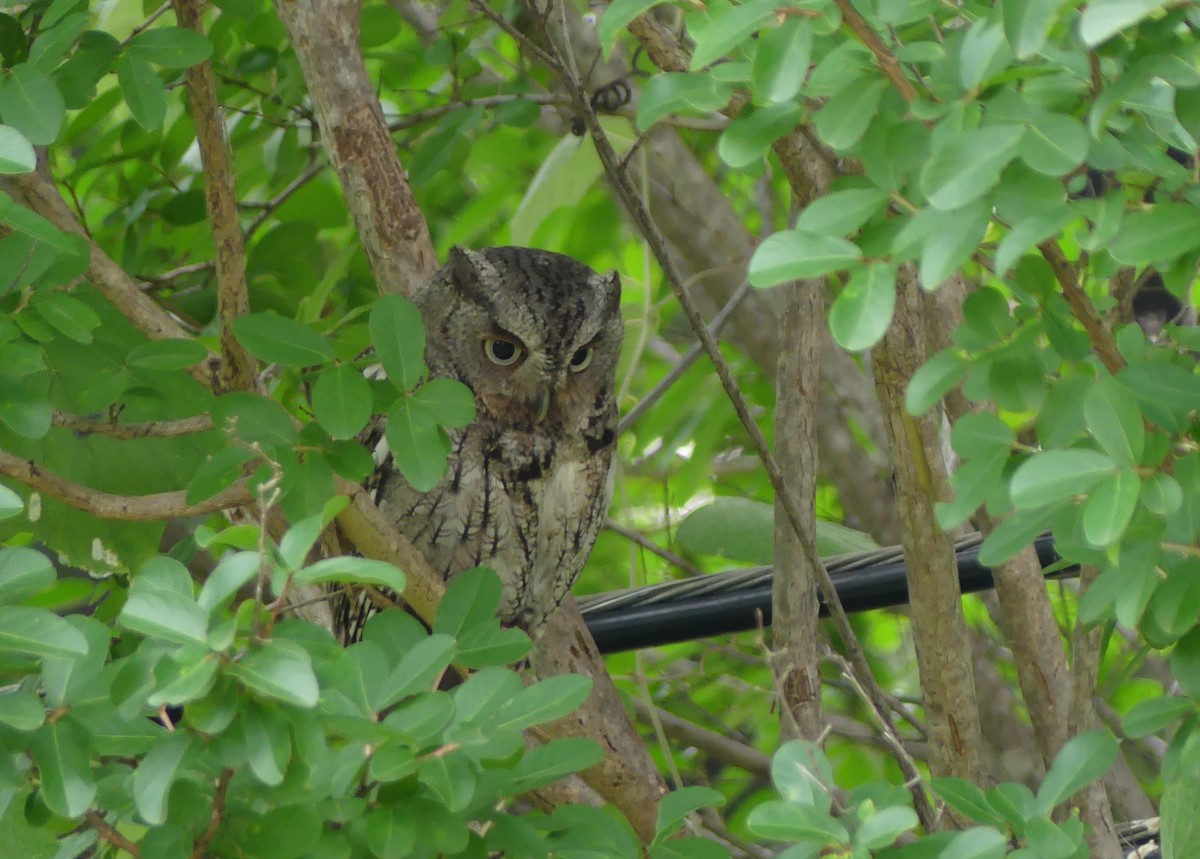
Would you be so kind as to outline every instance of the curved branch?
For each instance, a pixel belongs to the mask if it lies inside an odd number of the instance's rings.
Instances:
[[[215,429],[211,415],[205,414],[180,419],[120,424],[113,421],[87,418],[56,411],[52,414],[52,425],[68,429],[78,434],[97,434],[125,440],[132,440],[150,437],[167,438],[196,434]]]
[[[128,521],[153,521],[195,516],[249,504],[255,499],[246,479],[240,480],[211,498],[194,504],[186,501],[186,491],[175,491],[136,496],[121,495],[92,489],[53,472],[44,470],[33,461],[23,459],[5,451],[0,451],[0,475],[11,478],[33,489],[100,518]]]

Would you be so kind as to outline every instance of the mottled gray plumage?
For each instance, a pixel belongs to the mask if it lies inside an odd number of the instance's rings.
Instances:
[[[536,633],[566,596],[589,555],[607,507],[617,421],[614,381],[623,328],[619,311],[620,284],[615,272],[602,276],[568,256],[534,249],[502,246],[475,252],[454,247],[445,266],[411,296],[423,315],[427,332],[426,361],[432,376],[459,379],[474,391],[478,417],[469,427],[452,430],[449,472],[439,486],[424,494],[413,489],[394,466],[383,439],[376,446],[377,471],[369,483],[382,510],[447,578],[480,564],[495,568],[504,584],[501,619]],[[351,610],[343,622],[343,636],[355,638],[367,612]]]

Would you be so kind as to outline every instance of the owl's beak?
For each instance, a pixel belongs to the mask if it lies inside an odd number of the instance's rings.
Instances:
[[[550,404],[551,392],[547,390],[541,392],[537,401],[537,411],[534,420],[534,424],[540,424],[547,416]]]

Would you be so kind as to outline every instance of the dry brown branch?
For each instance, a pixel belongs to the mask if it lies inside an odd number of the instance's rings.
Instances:
[[[218,100],[211,60],[206,60],[187,69],[185,77],[203,170],[206,206],[214,243],[217,280],[217,305],[223,361],[219,377],[218,391],[254,389],[256,362],[233,335],[232,325],[235,320],[249,313],[249,295],[245,275],[244,240],[239,222],[234,177],[222,110]],[[204,0],[172,0],[179,26],[203,35]]]
[[[936,501],[949,499],[945,467],[939,451],[940,409],[916,419],[905,410],[904,393],[912,376],[926,359],[927,339],[921,289],[912,266],[903,266],[898,274],[896,309],[888,332],[871,353],[876,387],[889,436],[900,514],[912,619],[911,628],[916,651],[932,749],[931,769],[936,776],[953,775],[979,783],[983,774],[979,751],[982,741],[970,660],[970,643],[962,608],[953,541],[937,525],[933,509]]]
[[[750,413],[746,400],[713,338],[709,334],[695,302],[683,287],[684,279],[668,250],[665,240],[628,175],[592,108],[579,80],[556,60],[552,68],[561,76],[590,132],[610,183],[658,262],[690,325],[712,362],[719,379],[758,455],[792,528],[799,537],[805,560],[816,573],[833,621],[849,653],[858,682],[863,685],[879,719],[895,733],[887,706],[833,584],[817,552],[812,530],[806,528],[802,512],[787,488],[779,465]],[[921,775],[909,759],[899,756],[898,761],[913,794],[915,807],[926,826],[933,826],[934,814],[924,790]],[[522,46],[530,41],[522,36]]]
[[[764,778],[770,778],[770,757],[763,752],[720,733],[707,729],[660,708],[654,707],[643,700],[641,696],[635,695],[628,699],[631,707],[640,719],[648,721],[653,716],[662,726],[667,736],[682,743],[699,749],[722,763],[739,768]]]
[[[86,821],[98,834],[101,839],[126,852],[135,857],[140,857],[140,847],[128,839],[105,820],[101,814],[89,809],[84,816]]]
[[[354,0],[276,0],[275,5],[300,63],[322,132],[321,140],[338,177],[381,293],[406,293],[437,269],[437,259],[424,216],[417,204],[385,125],[373,84],[364,67],[359,46],[359,3]]]
[[[209,846],[219,830],[225,803],[228,787],[234,773],[230,767],[226,767],[221,770],[215,789],[212,809],[209,821],[203,833],[196,839],[192,855],[196,859],[203,859]]]
[[[96,434],[127,440],[140,439],[149,437],[164,438],[190,435],[212,430],[214,427],[211,415],[206,414],[180,419],[121,424],[113,420],[97,419],[77,416],[55,411],[52,416],[52,426],[66,428],[78,434]]]
[[[1076,269],[1072,267],[1055,240],[1051,239],[1039,244],[1038,248],[1054,273],[1062,289],[1064,297],[1076,318],[1084,328],[1103,364],[1110,373],[1117,374],[1126,364],[1118,349],[1114,338],[1080,283]]]
[[[245,479],[240,480],[211,498],[194,504],[187,503],[185,491],[177,491],[135,496],[122,495],[99,491],[75,482],[42,468],[35,463],[0,450],[0,474],[15,480],[35,490],[100,518],[130,521],[154,521],[200,515],[249,504],[255,498]]]

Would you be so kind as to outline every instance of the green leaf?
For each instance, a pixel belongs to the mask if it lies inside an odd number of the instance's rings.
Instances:
[[[1200,803],[1200,784],[1190,774],[1172,779],[1166,783],[1160,804],[1161,822],[1161,835],[1160,846],[1163,859],[1183,859],[1196,843],[1200,842],[1200,820],[1194,811]]]
[[[194,504],[212,497],[236,482],[243,474],[245,464],[255,457],[255,452],[243,446],[230,446],[217,451],[198,466],[187,486],[186,495],[187,503]]]
[[[167,802],[171,785],[175,780],[181,763],[189,748],[190,735],[180,732],[174,732],[166,735],[151,749],[139,763],[133,775],[132,794],[135,805],[141,818],[152,826],[162,825],[167,819]]]
[[[804,208],[796,222],[797,229],[835,236],[845,236],[855,232],[870,218],[887,210],[888,198],[886,193],[876,188],[851,188],[836,191],[817,199]]]
[[[1139,22],[1143,19],[1168,5],[1164,0],[1093,0],[1085,6],[1079,25],[1079,33],[1087,47],[1093,47],[1107,40],[1122,30]]]
[[[12,431],[25,438],[36,439],[43,438],[49,430],[52,419],[51,405],[22,379],[16,378],[0,371],[0,421],[7,425]]]
[[[752,0],[744,5],[734,6],[719,2],[711,2],[703,12],[693,12],[687,16],[688,31],[696,43],[690,63],[690,70],[697,71],[719,59],[769,21],[774,15],[775,10],[774,3],[769,0]]]
[[[1106,731],[1093,731],[1080,734],[1067,741],[1059,751],[1044,778],[1036,796],[1038,812],[1044,814],[1050,813],[1054,807],[1067,800],[1078,791],[1103,776],[1115,761],[1118,749],[1117,741]]]
[[[1010,490],[1013,502],[1019,508],[1041,507],[1085,493],[1105,477],[1117,472],[1117,464],[1107,455],[1087,449],[1056,449],[1041,452],[1028,459],[1018,467],[1013,476]]]
[[[554,740],[544,745],[535,746],[525,752],[513,772],[510,790],[515,794],[532,790],[593,766],[603,760],[603,752],[597,742],[591,739],[578,737]]]
[[[976,89],[1008,66],[1012,59],[1012,52],[1005,38],[1004,30],[999,22],[982,16],[971,25],[962,42],[959,58],[959,79],[964,89],[968,91]]]
[[[162,80],[147,61],[133,53],[125,52],[116,59],[116,69],[119,87],[133,117],[145,130],[152,131],[161,127],[166,117],[167,104]]]
[[[24,504],[20,496],[14,491],[0,483],[0,521],[2,521],[20,516],[24,511]],[[0,550],[0,601],[4,601],[4,594],[7,589],[7,584],[3,572],[3,550]]]
[[[16,129],[31,143],[38,146],[50,145],[56,139],[65,117],[65,106],[62,95],[54,81],[48,75],[29,64],[21,64],[10,70],[0,87],[0,114],[5,124]]]
[[[412,394],[412,400],[427,408],[441,426],[451,428],[467,426],[475,420],[476,410],[474,394],[469,387],[456,379],[438,378],[425,382]]]
[[[556,719],[578,708],[588,698],[593,685],[591,679],[580,675],[557,675],[541,680],[523,689],[507,701],[499,710],[491,726],[496,732],[521,730]]]
[[[889,84],[886,80],[879,78],[860,85],[847,86],[832,96],[816,114],[814,126],[821,140],[834,149],[841,151],[854,146],[863,136],[878,110],[880,101]]]
[[[1137,506],[1141,485],[1139,477],[1132,468],[1124,468],[1103,478],[1094,488],[1084,506],[1083,515],[1083,534],[1091,544],[1098,547],[1108,546],[1119,540],[1128,525]]]
[[[656,840],[673,833],[680,827],[687,816],[700,808],[708,806],[719,807],[725,805],[725,798],[720,792],[708,787],[692,786],[677,789],[662,797],[659,802],[655,832]]]
[[[48,29],[40,33],[30,47],[28,59],[30,64],[45,72],[52,71],[83,31],[89,22],[89,16],[85,13],[67,14]]]
[[[138,367],[143,369],[167,371],[184,369],[198,364],[208,356],[208,351],[200,341],[185,339],[163,339],[150,341],[137,347],[130,352],[125,363],[131,367]]]
[[[836,342],[848,351],[861,351],[873,347],[882,337],[891,323],[896,297],[895,274],[890,264],[876,261],[854,271],[846,284],[840,291],[829,312],[830,329]]]
[[[720,81],[707,73],[672,73],[655,74],[641,92],[638,103],[636,122],[640,130],[646,131],[656,122],[674,112],[682,111],[703,112],[717,110],[726,105],[734,89],[734,84]]]
[[[67,657],[88,653],[88,643],[83,634],[64,619],[45,609],[25,606],[0,606],[0,653],[16,653],[34,656],[58,656]]]
[[[477,781],[470,759],[463,752],[452,752],[447,754],[429,756],[420,762],[418,778],[445,807],[455,813],[462,812],[474,797]]]
[[[832,767],[823,750],[814,743],[804,740],[791,740],[784,744],[771,759],[771,780],[783,799],[789,802],[828,811],[832,803],[831,789],[834,784]]]
[[[1049,508],[1039,508],[1019,511],[1009,516],[986,537],[980,548],[979,559],[981,564],[991,567],[1005,562],[1033,543],[1034,539],[1049,526],[1049,518],[1057,508],[1053,506]]]
[[[9,125],[0,125],[0,175],[13,175],[31,172],[36,166],[36,155],[32,145],[19,130]]]
[[[1156,204],[1150,211],[1135,211],[1125,216],[1118,233],[1109,246],[1109,251],[1117,261],[1130,265],[1139,265],[1177,257],[1200,246],[1200,208],[1183,204],[1165,202]]]
[[[398,295],[384,295],[373,304],[369,316],[369,331],[377,355],[393,385],[403,391],[410,391],[427,372],[423,359],[425,344],[425,332],[420,312],[413,303]]]
[[[446,593],[439,604],[432,631],[457,638],[469,631],[482,625],[490,625],[494,620],[502,598],[502,586],[498,575],[490,568],[474,567],[456,576],[447,584]]]
[[[761,837],[775,840],[798,841],[812,841],[828,847],[846,845],[851,839],[845,827],[827,811],[811,806],[776,800],[770,800],[755,807],[747,816],[746,825],[753,833]]]
[[[257,552],[244,551],[226,553],[216,567],[205,579],[196,600],[197,605],[206,613],[210,615],[219,608],[223,607],[244,586],[254,579],[258,573],[262,562]]]
[[[813,28],[809,19],[792,17],[780,26],[760,33],[752,67],[752,90],[758,99],[770,103],[788,102],[796,98],[800,91],[809,68],[813,39]]]
[[[573,135],[568,135],[559,141],[542,162],[526,190],[512,217],[510,228],[513,244],[530,245],[537,230],[558,211],[577,207],[604,169],[593,145]]]
[[[393,406],[388,415],[385,435],[394,460],[404,477],[412,487],[421,492],[427,492],[439,484],[446,475],[448,462],[449,440],[439,425],[432,411],[422,404],[410,398],[401,398]]]
[[[69,718],[61,718],[45,725],[30,739],[30,749],[37,765],[41,781],[41,796],[47,807],[56,814],[70,819],[80,817],[90,806],[96,794],[96,786],[90,763],[90,752],[86,733]]]
[[[881,809],[864,821],[855,834],[855,843],[869,849],[878,849],[889,846],[902,834],[916,828],[919,824],[919,819],[913,809],[903,806],[893,806]]]
[[[95,618],[81,615],[68,615],[65,620],[82,633],[87,641],[88,651],[85,655],[73,655],[69,657],[47,656],[42,657],[42,680],[46,703],[53,708],[77,704],[94,694],[101,677],[101,673],[109,654],[109,648],[112,631],[109,626]]]
[[[333,439],[351,439],[365,426],[373,411],[373,399],[369,383],[360,371],[351,364],[324,367],[312,391],[312,406],[315,418]]]
[[[719,497],[690,512],[679,526],[676,536],[677,544],[686,551],[701,555],[717,555],[754,564],[771,564],[773,559],[774,517],[774,506],[746,498]]]
[[[245,746],[249,765],[255,777],[266,786],[275,787],[282,783],[292,754],[291,733],[288,715],[278,709],[251,704],[244,709],[241,722],[244,732]]]
[[[258,696],[309,709],[317,704],[319,689],[308,652],[299,644],[288,641],[268,641],[264,646],[249,653],[227,669],[229,674]]]
[[[980,827],[955,834],[942,851],[938,855],[939,859],[1000,859],[1008,854],[1006,837],[993,828]]]
[[[261,360],[291,367],[303,367],[322,364],[333,359],[333,351],[322,335],[296,320],[270,313],[253,313],[234,320],[233,331],[237,338],[253,355]]]
[[[176,592],[154,587],[140,587],[135,583],[119,616],[122,626],[146,636],[180,644],[193,643],[207,645],[208,615],[191,597]]]
[[[957,209],[989,193],[999,181],[1001,171],[1016,154],[1025,130],[1022,126],[998,125],[966,131],[950,138],[948,142],[935,150],[921,170],[919,181],[921,190],[934,208],[944,210]]]
[[[609,56],[619,35],[629,23],[652,8],[661,4],[665,0],[615,0],[605,8],[597,28],[597,35],[605,57]]]
[[[22,601],[53,583],[56,577],[55,569],[49,559],[42,552],[26,547],[0,547],[0,603],[13,603]]]
[[[718,142],[718,154],[730,166],[736,168],[745,167],[762,159],[775,140],[786,135],[795,127],[801,116],[800,106],[792,101],[770,105],[740,114],[723,132]]]
[[[292,419],[279,403],[267,397],[243,391],[232,391],[215,399],[211,407],[211,412],[215,426],[223,432],[228,432],[248,443],[261,445],[267,451],[282,447],[290,447],[298,439],[298,432]]]
[[[315,814],[310,804],[280,805],[258,816],[247,829],[244,839],[238,845],[239,851],[244,850],[245,855],[260,857],[264,859],[297,859],[311,855],[336,856],[336,847],[333,852],[327,852],[331,845],[328,841],[321,844],[325,849],[317,848],[322,834],[322,814]],[[408,853],[394,853],[381,852],[374,854],[380,857],[403,856]]]
[[[957,349],[950,348],[939,352],[926,361],[912,377],[905,395],[906,410],[913,415],[921,415],[939,401],[942,397],[959,383],[971,367]]]
[[[375,857],[401,857],[409,855],[415,847],[420,824],[407,809],[394,805],[371,809],[368,813],[366,823],[366,834],[367,844]]]
[[[90,344],[92,340],[92,333],[100,324],[100,317],[86,304],[73,296],[60,292],[40,291],[35,294],[32,305],[47,322],[65,336],[81,344]]]
[[[1030,168],[1046,175],[1057,177],[1063,176],[1077,168],[1087,158],[1090,142],[1089,134],[1081,122],[1072,116],[1061,114],[1052,114],[1040,118],[1030,125],[1021,141],[1019,156]]]
[[[294,573],[297,581],[316,584],[346,582],[374,585],[400,593],[405,589],[406,581],[404,573],[393,565],[382,561],[346,556],[323,559]]]
[[[1186,698],[1169,696],[1161,698],[1149,698],[1139,702],[1123,718],[1122,727],[1125,734],[1132,738],[1139,738],[1155,734],[1178,721],[1186,715],[1195,713],[1197,706],[1196,701]],[[1191,684],[1196,688],[1200,688],[1200,684]]]
[[[938,795],[954,809],[972,820],[1002,826],[1006,825],[1006,819],[993,808],[980,788],[965,779],[954,777],[939,777],[932,780],[931,785]]]
[[[393,669],[388,677],[379,684],[375,690],[373,705],[376,711],[386,709],[404,698],[432,689],[452,660],[455,652],[455,641],[450,636],[434,633],[410,649]]]
[[[1062,0],[1002,0],[1002,19],[1007,40],[1018,60],[1026,60],[1037,55],[1044,46],[1047,36],[1063,5]]]
[[[204,36],[194,31],[177,27],[158,27],[140,32],[130,40],[126,48],[128,52],[149,63],[169,68],[187,68],[202,62],[211,56],[213,49],[211,42]]]
[[[858,246],[848,240],[807,230],[787,230],[770,235],[755,251],[749,266],[749,280],[754,287],[770,287],[789,281],[818,277],[833,272],[849,268],[861,260],[862,254]]]
[[[18,689],[0,693],[0,723],[21,732],[34,730],[43,724],[45,716],[45,708],[41,700],[34,694]]]
[[[1179,684],[1181,689],[1192,698],[1191,705],[1195,708],[1195,700],[1200,692],[1200,630],[1191,629],[1180,638],[1171,653],[1170,664],[1172,675]],[[1176,571],[1174,575],[1182,577],[1183,571]],[[1188,620],[1196,620],[1189,612]],[[1190,570],[1191,575],[1195,575],[1196,570]],[[1177,629],[1183,624],[1177,624]]]

